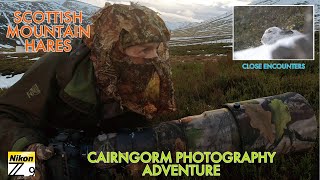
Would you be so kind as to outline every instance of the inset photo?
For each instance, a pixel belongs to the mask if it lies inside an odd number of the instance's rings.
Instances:
[[[233,27],[233,60],[314,60],[314,5],[281,5],[283,6],[275,5],[251,5],[249,6],[234,6],[233,18],[234,22]]]

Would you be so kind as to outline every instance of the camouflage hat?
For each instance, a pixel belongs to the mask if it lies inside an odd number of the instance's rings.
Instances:
[[[91,38],[83,40],[91,50],[90,58],[93,63],[98,86],[101,92],[101,97],[102,101],[108,102],[112,99],[120,102],[121,106],[125,106],[132,111],[136,112],[150,118],[161,112],[175,110],[175,104],[174,99],[170,65],[168,61],[169,56],[168,49],[168,42],[170,38],[170,33],[162,19],[157,14],[157,13],[146,7],[135,4],[127,5],[116,4],[112,5],[107,5],[100,10],[91,18],[92,24]],[[149,64],[138,65],[134,65],[131,60],[124,52],[125,48],[135,45],[156,42],[160,43],[157,51],[159,58],[148,59]],[[130,91],[119,91],[119,86],[128,88]]]

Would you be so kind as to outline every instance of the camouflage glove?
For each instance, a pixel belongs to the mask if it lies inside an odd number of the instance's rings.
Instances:
[[[39,143],[35,143],[28,146],[25,150],[28,151],[34,151],[36,156],[35,165],[35,176],[27,176],[29,177],[18,176],[12,179],[14,179],[14,180],[18,179],[31,180],[44,180],[46,179],[45,175],[46,169],[45,171],[45,166],[44,161],[49,159],[54,155],[54,151],[52,146],[48,147],[44,145]]]

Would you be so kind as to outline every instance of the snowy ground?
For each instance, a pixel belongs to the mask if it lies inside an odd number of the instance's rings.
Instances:
[[[12,77],[12,75],[1,76],[0,74],[0,88],[7,88],[13,85],[18,81],[19,81],[24,74],[24,73],[15,75]]]
[[[291,55],[288,57],[296,57],[292,59],[289,60],[298,59],[307,59],[311,60],[314,58],[308,58],[309,52],[304,52],[302,47],[310,47],[305,49],[310,49],[308,48],[313,49],[313,42],[309,40],[307,35],[302,34],[300,35],[293,36],[291,37],[287,37],[279,40],[273,44],[267,45],[269,44],[265,44],[258,47],[246,49],[245,50],[235,51],[233,56],[235,60],[270,60],[277,59],[272,56],[273,52],[277,50],[282,49],[282,54],[286,54],[289,52]],[[279,58],[282,59],[287,59],[285,58]]]
[[[41,59],[39,58],[45,54],[46,53],[31,53],[25,52],[25,53],[9,52],[0,52],[0,60],[10,60],[14,59],[23,60],[36,60]]]
[[[261,46],[253,48],[251,48],[244,50],[234,52],[234,59],[237,60],[271,60],[272,58],[271,52],[273,47],[269,45],[261,45]]]
[[[37,58],[28,59],[31,60],[39,60],[41,58],[39,57],[35,57]]]
[[[10,48],[15,48],[13,46],[9,45],[0,44],[0,48],[5,48],[9,49]]]

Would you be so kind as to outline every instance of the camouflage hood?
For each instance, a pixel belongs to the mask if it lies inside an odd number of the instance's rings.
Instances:
[[[163,21],[155,12],[143,6],[135,4],[127,5],[116,4],[112,5],[107,5],[91,17],[92,25],[91,38],[85,40],[86,45],[91,49],[91,53],[90,57],[93,63],[98,86],[100,90],[100,95],[103,102],[118,101],[123,106],[134,112],[144,115],[149,118],[151,118],[160,113],[174,110],[175,106],[171,76],[171,71],[169,63],[168,42],[170,38],[170,34]],[[138,65],[133,63],[130,58],[124,52],[125,48],[135,45],[149,43],[151,42],[160,42],[157,52],[159,57],[147,60],[148,63]]]

